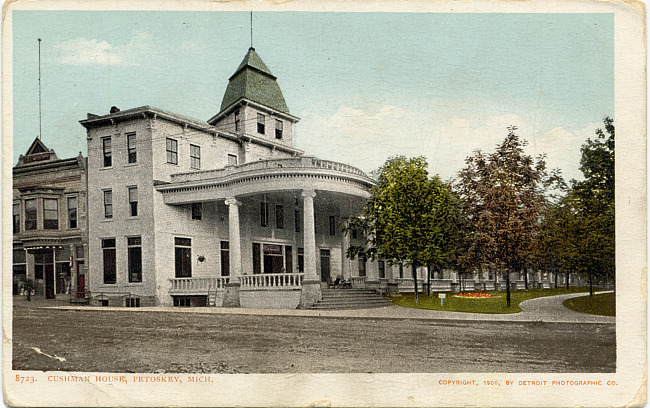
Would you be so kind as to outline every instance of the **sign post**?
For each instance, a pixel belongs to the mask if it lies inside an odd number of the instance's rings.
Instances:
[[[438,293],[440,294],[438,295],[441,301],[441,306],[445,305],[444,304],[444,299],[446,298],[446,294],[442,293]]]

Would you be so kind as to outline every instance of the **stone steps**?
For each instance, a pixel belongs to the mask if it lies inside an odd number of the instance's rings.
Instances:
[[[392,302],[385,299],[374,290],[356,289],[326,289],[322,291],[322,299],[311,307],[311,309],[322,310],[351,309],[374,308],[392,305]]]

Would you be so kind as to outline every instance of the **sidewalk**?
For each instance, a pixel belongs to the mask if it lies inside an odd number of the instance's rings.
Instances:
[[[537,298],[525,301],[519,305],[523,312],[510,314],[491,314],[452,312],[409,308],[400,306],[391,306],[368,309],[331,310],[261,309],[233,308],[209,308],[148,307],[134,308],[98,307],[81,305],[77,306],[58,300],[33,299],[28,303],[24,298],[14,299],[15,306],[32,307],[43,307],[64,310],[88,310],[134,312],[161,312],[207,314],[287,316],[338,318],[391,319],[444,320],[522,322],[584,323],[615,323],[615,317],[600,316],[578,313],[564,307],[562,303],[569,298],[589,295],[584,293],[578,293]]]

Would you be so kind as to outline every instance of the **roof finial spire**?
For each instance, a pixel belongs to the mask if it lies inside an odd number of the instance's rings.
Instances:
[[[250,15],[250,39],[251,37],[250,47],[253,48],[253,13],[251,8]]]
[[[41,95],[41,38],[38,38],[38,74],[39,96],[39,134],[38,138],[40,139],[42,136],[42,124]]]

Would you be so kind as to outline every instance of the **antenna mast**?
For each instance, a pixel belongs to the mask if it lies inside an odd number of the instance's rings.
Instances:
[[[41,38],[38,38],[38,74],[39,96],[39,134],[38,138],[41,139],[42,135],[42,120],[41,97]]]
[[[251,9],[250,14],[250,31],[251,43],[250,47],[253,48],[253,14]]]

